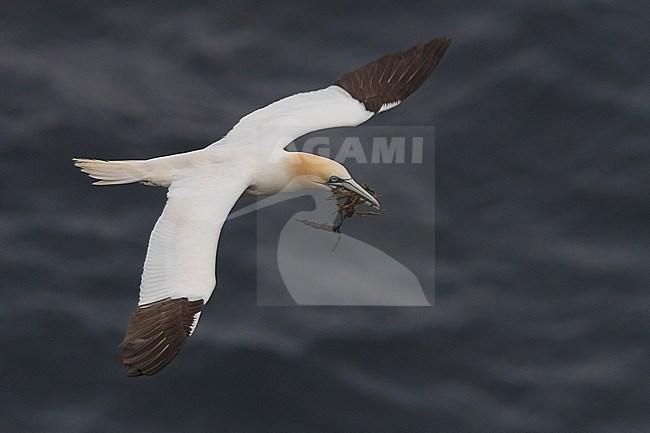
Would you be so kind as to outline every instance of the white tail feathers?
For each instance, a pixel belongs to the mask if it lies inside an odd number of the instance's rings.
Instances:
[[[74,164],[78,167],[85,173],[89,174],[92,178],[97,180],[93,185],[109,185],[126,184],[136,182],[147,182],[147,179],[143,178],[141,166],[142,161],[133,160],[131,161],[109,161],[88,159],[74,158]]]

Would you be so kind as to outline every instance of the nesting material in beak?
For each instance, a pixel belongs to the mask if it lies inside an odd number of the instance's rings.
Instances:
[[[363,196],[344,186],[337,186],[332,189],[332,194],[328,199],[334,201],[337,206],[337,216],[335,224],[322,223],[306,220],[295,219],[312,228],[341,234],[341,227],[344,221],[356,215],[357,217],[370,216],[375,216],[383,214],[385,210],[383,209],[376,211],[361,211],[356,208],[363,204],[369,204],[374,207],[378,204],[377,199],[379,196],[371,187],[362,182],[361,186],[365,193]],[[339,238],[334,246],[333,250],[335,250],[340,239],[340,235]],[[368,199],[372,197],[372,202]]]
[[[377,198],[380,196],[368,185],[362,182],[361,186],[366,194],[362,195],[346,187],[335,187],[332,192],[332,195],[329,199],[335,202],[338,208],[337,224],[333,225],[332,231],[340,234],[340,229],[344,221],[356,215],[357,217],[370,216],[375,216],[383,214],[385,210],[381,209],[377,211],[362,211],[357,209],[358,206],[368,203],[373,207],[378,208],[378,203]],[[367,198],[372,198],[372,202]]]

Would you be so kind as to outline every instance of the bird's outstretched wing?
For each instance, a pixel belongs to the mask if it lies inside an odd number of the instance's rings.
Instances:
[[[122,361],[128,368],[127,376],[151,375],[157,373],[176,356],[195,328],[203,305],[207,302],[216,284],[215,271],[215,258],[220,232],[229,212],[247,186],[247,179],[239,173],[222,173],[216,180],[213,171],[201,167],[186,176],[180,175],[174,178],[169,189],[167,203],[151,234],[141,282],[139,304],[132,316],[126,335],[122,343]]]
[[[438,64],[451,42],[451,38],[438,38],[424,44],[419,44],[408,49],[394,54],[386,55],[362,67],[356,69],[344,75],[334,84],[343,88],[355,99],[363,103],[366,110],[375,113],[387,110],[397,105],[421,86]]]
[[[366,121],[376,113],[390,109],[397,105],[417,89],[435,69],[451,42],[450,38],[436,38],[427,43],[422,43],[400,52],[384,56],[344,75],[331,86],[319,90],[292,95],[253,112],[242,118],[225,137],[213,145],[243,145],[247,144],[271,146],[282,149],[294,140],[307,133],[326,128],[345,126],[356,126]]]

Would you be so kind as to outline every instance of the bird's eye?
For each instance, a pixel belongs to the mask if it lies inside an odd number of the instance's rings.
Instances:
[[[334,183],[339,182],[340,179],[336,176],[331,176],[329,180],[329,183]]]

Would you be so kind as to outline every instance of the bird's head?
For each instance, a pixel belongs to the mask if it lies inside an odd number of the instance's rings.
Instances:
[[[379,202],[369,193],[354,180],[346,168],[341,164],[331,159],[308,153],[300,152],[292,152],[289,164],[289,170],[296,184],[296,189],[318,188],[322,188],[331,190],[337,187],[345,188],[359,195],[366,200],[367,203],[378,209],[380,208]]]

